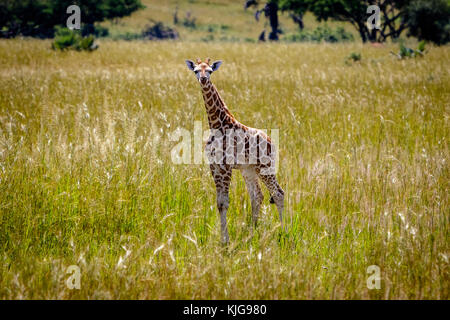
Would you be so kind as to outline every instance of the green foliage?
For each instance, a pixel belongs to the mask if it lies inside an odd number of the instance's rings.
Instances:
[[[2,30],[0,37],[14,37],[19,35],[45,38],[54,36],[54,26],[65,26],[67,19],[70,16],[65,12],[69,6],[75,4],[79,6],[81,11],[81,18],[83,26],[83,35],[95,33],[94,23],[103,21],[107,19],[118,18],[126,16],[139,9],[144,8],[140,0],[35,0],[26,0],[16,1],[0,0],[0,30]]]
[[[205,27],[208,32],[224,32],[230,29],[230,26],[225,24],[207,24]]]
[[[16,1],[0,0],[0,37],[10,38],[18,35],[29,36],[37,36],[43,38],[53,36],[53,26],[51,16],[54,16],[53,10],[48,2],[41,0],[26,0]]]
[[[334,30],[329,27],[330,26],[325,25],[324,27],[320,26],[315,29],[311,31],[306,30],[302,30],[296,34],[287,35],[284,40],[290,42],[327,42],[331,43],[353,41],[354,38],[352,34],[348,32],[343,28],[339,27]]]
[[[303,15],[310,7],[312,5],[313,1],[309,0],[278,0],[280,9],[283,11],[289,11],[294,13]]]
[[[391,1],[385,1],[381,3],[376,3],[380,6],[381,22],[380,29],[369,29],[367,26],[367,21],[370,15],[367,12],[367,8],[375,3],[370,0],[353,1],[355,0],[323,0],[317,1],[307,0],[309,10],[316,16],[319,21],[331,19],[341,21],[346,21],[351,23],[358,31],[363,42],[369,41],[374,42],[382,42],[390,37],[394,39],[399,37],[401,33],[407,26],[403,23],[399,23],[403,14],[403,8],[409,0]],[[295,2],[302,2],[304,1],[295,0]]]
[[[397,39],[404,29],[409,29],[409,35],[415,36],[420,40],[424,39],[439,44],[444,44],[450,41],[450,2],[447,0],[413,0],[383,1],[375,3],[370,0],[362,0],[358,1],[350,0],[279,0],[282,10],[302,14],[308,10],[314,14],[319,21],[331,19],[351,22],[359,32],[363,41],[382,42],[388,38]],[[376,3],[380,8],[381,20],[380,30],[375,29],[371,30],[367,27],[366,23],[369,16],[367,13],[367,7]]]
[[[350,64],[356,62],[360,62],[362,59],[362,57],[361,53],[356,52],[352,52],[347,58],[346,56],[345,62],[346,64]]]
[[[97,38],[101,37],[105,37],[109,36],[109,29],[100,25],[94,25],[96,26],[88,25],[84,25],[84,27],[82,30],[82,35],[89,35],[91,34]]]
[[[172,39],[174,40],[179,38],[178,32],[173,28],[167,25],[160,21],[155,21],[150,19],[150,24],[147,24],[144,28],[140,33],[131,32],[127,32],[120,34],[114,34],[110,36],[114,40],[124,40],[128,41],[139,40],[168,40]]]
[[[55,38],[52,44],[52,48],[55,50],[65,51],[65,50],[88,51],[92,51],[97,49],[99,45],[95,44],[93,35],[85,36],[81,36],[80,32],[71,30],[66,28],[58,28],[56,33]]]
[[[215,39],[213,34],[210,34],[206,35],[207,36],[201,38],[201,41],[206,42],[210,42],[215,40],[213,39]]]
[[[195,29],[196,27],[196,17],[195,17],[190,13],[192,12],[187,12],[185,16],[182,25],[188,28]]]
[[[151,25],[146,26],[142,33],[142,37],[145,39],[152,40],[175,39],[179,38],[178,32],[174,29],[166,25],[162,22],[158,21],[159,22],[152,21]]]
[[[420,42],[418,46],[418,51],[423,52],[425,51],[425,46],[426,42],[424,40],[420,41]]]
[[[406,16],[405,19],[409,26],[409,34],[416,37],[420,40],[424,40],[431,41],[439,45],[450,42],[450,2],[445,0],[414,0],[407,8]]]
[[[425,51],[425,41],[423,40],[418,44],[418,48],[415,50],[411,48],[407,47],[401,42],[399,45],[399,51],[397,54],[391,51],[391,55],[392,54],[396,56],[400,59],[410,58],[421,57],[424,55]]]

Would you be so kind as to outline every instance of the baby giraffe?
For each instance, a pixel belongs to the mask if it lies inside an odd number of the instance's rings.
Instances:
[[[193,71],[201,86],[211,133],[205,148],[208,158],[212,175],[216,186],[217,206],[219,211],[221,223],[221,239],[226,245],[229,241],[226,217],[229,201],[229,187],[233,169],[241,170],[251,201],[253,223],[256,227],[258,216],[263,198],[263,194],[257,179],[261,179],[268,189],[271,195],[270,203],[276,203],[281,224],[283,226],[282,216],[284,205],[284,192],[277,181],[275,173],[275,161],[276,155],[275,147],[272,143],[270,137],[260,130],[248,127],[237,121],[228,109],[216,88],[211,82],[210,75],[220,67],[223,61],[217,61],[211,64],[209,58],[203,62],[198,58],[196,63],[190,60],[186,60],[187,67]]]

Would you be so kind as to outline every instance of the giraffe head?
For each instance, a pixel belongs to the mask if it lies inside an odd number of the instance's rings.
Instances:
[[[215,71],[219,68],[222,63],[222,61],[221,60],[213,62],[214,63],[210,64],[211,59],[207,57],[206,61],[203,62],[199,59],[197,59],[197,63],[194,63],[194,62],[190,60],[186,60],[186,63],[189,69],[194,72],[198,80],[202,86],[206,85],[209,82],[211,73]]]

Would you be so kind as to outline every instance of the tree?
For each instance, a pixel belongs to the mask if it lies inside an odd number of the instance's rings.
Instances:
[[[382,42],[389,38],[398,38],[402,32],[407,26],[404,20],[404,10],[406,6],[411,0],[270,0],[263,9],[256,12],[256,19],[260,12],[265,12],[266,16],[270,15],[277,18],[278,10],[289,12],[294,22],[298,24],[300,29],[303,29],[303,16],[306,11],[311,11],[319,21],[331,19],[350,22],[358,31],[363,42],[369,41],[376,42]],[[370,16],[367,12],[367,8],[371,5],[376,5],[380,8],[381,24],[381,29],[371,28],[367,27],[367,21]],[[258,6],[258,1],[254,0],[247,0],[245,7],[254,6]],[[272,36],[274,33],[274,26],[271,18]]]
[[[450,42],[450,2],[443,0],[414,0],[406,8],[405,20],[409,27],[409,35],[415,36],[420,40],[424,40],[431,41],[437,44],[444,44]]]
[[[309,4],[308,9],[317,17],[319,21],[324,20],[331,19],[350,22],[358,31],[363,42],[369,41],[374,42],[383,42],[388,38],[398,38],[402,32],[408,27],[404,19],[404,9],[410,0],[319,0],[317,1],[307,1]],[[367,27],[367,21],[370,16],[367,10],[370,5],[377,5],[380,9],[380,29]],[[300,0],[293,0],[295,1],[304,2]]]
[[[46,37],[51,36],[52,32],[49,32],[51,24],[48,18],[52,13],[44,1],[25,0],[21,1],[9,0],[0,0],[0,37],[13,37],[20,34],[27,35],[38,34],[42,37]]]
[[[358,31],[363,42],[369,41],[374,42],[383,42],[390,38],[395,39],[399,37],[404,30],[410,30],[408,34],[422,39],[432,41],[438,44],[446,43],[450,41],[450,2],[447,0],[278,0],[281,11],[288,11],[301,17],[307,11],[311,11],[319,21],[331,19],[350,22]],[[367,21],[371,14],[366,12],[370,5],[377,5],[380,10],[380,29],[367,27]]]
[[[269,0],[262,9],[255,12],[255,18],[258,22],[261,13],[264,13],[265,17],[269,19],[270,24],[271,28],[271,32],[269,34],[269,40],[278,41],[278,35],[280,32],[278,28],[278,0]],[[246,9],[253,6],[258,7],[258,1],[254,0],[249,0],[245,2],[244,8]],[[259,38],[261,41],[265,41],[264,37],[265,31],[263,31]]]
[[[23,0],[19,1],[13,0],[0,0],[0,36],[7,37],[13,37],[18,35],[42,37],[52,37],[54,34],[54,26],[64,26],[69,15],[65,12],[70,5],[77,4],[81,10],[81,19],[83,26],[83,34],[89,34],[94,32],[94,23],[103,21],[107,19],[118,18],[126,16],[139,9],[144,8],[140,0]]]

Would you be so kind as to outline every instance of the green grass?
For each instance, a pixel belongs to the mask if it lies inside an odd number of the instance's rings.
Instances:
[[[397,47],[375,48],[358,44],[270,44],[161,42],[157,43],[103,41],[96,52],[54,52],[49,41],[29,40],[1,40],[0,49],[0,299],[130,299],[193,299],[449,299],[449,122],[450,80],[448,67],[449,47],[430,47],[425,57],[400,61],[388,53]],[[180,126],[192,131],[195,121],[207,122],[199,85],[183,60],[209,57],[225,61],[212,79],[236,118],[251,127],[280,129],[280,161],[278,180],[285,190],[287,231],[281,233],[275,206],[269,204],[267,190],[259,224],[252,238],[250,231],[250,203],[242,177],[236,172],[231,183],[229,217],[230,247],[221,247],[214,186],[207,165],[173,165],[169,153],[176,144],[168,136]],[[65,284],[70,264],[81,268],[81,290],[70,290]],[[381,267],[381,289],[369,290],[366,285],[368,265]],[[353,64],[344,63],[351,52],[360,52],[363,60]]]

